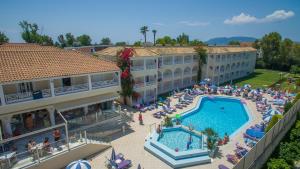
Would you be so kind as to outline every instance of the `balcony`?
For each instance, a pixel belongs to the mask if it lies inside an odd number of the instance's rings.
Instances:
[[[133,71],[139,71],[144,70],[144,65],[135,65],[130,68],[132,72]]]
[[[92,89],[96,89],[108,87],[115,86],[119,85],[118,84],[118,80],[105,80],[107,81],[92,82]]]
[[[141,88],[145,86],[144,83],[145,82],[139,82],[135,83],[133,88],[136,89]]]
[[[157,68],[156,64],[146,64],[146,68],[147,70],[156,69]]]
[[[59,87],[54,89],[55,95],[57,96],[67,94],[79,92],[85,91],[89,90],[89,86],[88,83],[84,83],[84,84],[73,85],[69,86]]]
[[[24,93],[20,93],[6,94],[5,97],[5,102],[8,104],[16,103],[21,102],[33,100],[38,99],[38,98],[36,98],[33,94],[33,92],[22,92]],[[44,98],[51,97],[51,93],[50,89],[42,89],[44,90],[40,90],[42,95],[42,97],[38,97],[40,98]]]

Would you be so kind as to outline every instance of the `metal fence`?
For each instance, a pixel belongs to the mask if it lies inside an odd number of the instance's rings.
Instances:
[[[283,138],[293,125],[297,118],[297,114],[300,110],[300,101],[299,99],[288,112],[265,134],[263,138],[259,140],[257,144],[234,166],[234,169],[259,169],[263,166],[277,146]]]

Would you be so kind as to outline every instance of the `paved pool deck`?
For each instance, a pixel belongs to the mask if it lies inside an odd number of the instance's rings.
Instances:
[[[119,138],[111,142],[112,146],[115,149],[116,153],[120,153],[124,154],[125,158],[132,160],[132,169],[136,169],[139,163],[145,169],[170,169],[171,167],[144,149],[144,143],[146,138],[150,131],[150,125],[154,123],[158,124],[164,119],[156,119],[151,115],[158,110],[154,110],[143,113],[144,125],[139,125],[138,118],[138,113],[133,113],[134,121],[129,124],[133,131],[129,134]],[[237,142],[246,147],[243,140],[243,134],[246,130],[248,128],[253,125],[258,124],[262,121],[262,114],[256,110],[256,106],[255,103],[249,100],[245,100],[250,113],[253,119],[245,126],[239,132],[233,136],[228,144],[218,147],[220,148],[219,153],[216,158],[214,158],[212,163],[199,165],[186,168],[191,169],[217,169],[219,164],[223,164],[229,168],[233,168],[233,164],[232,164],[226,160],[226,155],[235,153],[233,151],[236,147],[235,145]],[[105,168],[105,163],[106,159],[110,157],[111,153],[111,148],[100,153],[91,159],[92,169],[96,169]],[[185,108],[181,109],[177,109],[177,113],[182,113],[192,109],[195,107],[198,101],[201,96],[197,96],[193,103]],[[172,106],[176,104],[178,99],[171,98],[171,104]],[[272,99],[267,94],[263,95],[269,100]],[[219,96],[224,96],[222,95],[216,95]],[[234,97],[237,98],[242,98],[240,97]]]

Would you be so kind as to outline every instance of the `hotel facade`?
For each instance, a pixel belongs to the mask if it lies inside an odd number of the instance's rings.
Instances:
[[[134,81],[134,91],[138,93],[138,97],[129,99],[132,106],[155,101],[158,95],[169,92],[173,90],[179,89],[192,86],[197,83],[198,63],[198,57],[194,47],[133,47],[134,51],[134,55],[130,58],[131,64],[131,71]],[[217,85],[246,76],[254,71],[256,59],[256,49],[249,47],[221,46],[216,46],[210,47],[205,47],[208,55],[206,62],[201,69],[202,74],[201,76],[202,80],[207,78],[210,79],[212,83]],[[112,61],[116,61],[116,57],[117,51],[121,50],[124,47],[109,47],[101,51],[95,53],[100,57],[98,58],[108,59]]]
[[[0,48],[0,111],[1,137],[0,141],[4,143],[5,141],[15,137],[19,137],[35,131],[41,131],[48,128],[54,127],[66,120],[68,121],[70,127],[74,127],[91,124],[109,117],[114,112],[115,108],[113,103],[114,99],[119,97],[118,91],[120,91],[120,69],[113,63],[97,59],[77,51],[69,51],[53,47],[30,44],[2,44]]]

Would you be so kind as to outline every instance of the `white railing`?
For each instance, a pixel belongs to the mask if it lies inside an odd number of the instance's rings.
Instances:
[[[174,75],[174,79],[177,79],[182,77],[182,73],[175,73]]]
[[[92,89],[105,88],[105,87],[116,86],[119,84],[117,80],[105,80],[107,81],[92,82]]]
[[[172,60],[167,60],[163,62],[163,65],[172,65],[172,63],[173,65]]]
[[[174,62],[174,64],[183,64],[183,60],[177,59],[175,59]]]
[[[134,89],[135,89],[139,88],[144,87],[144,82],[138,82],[140,83],[135,83],[134,85]]]
[[[151,80],[151,81],[146,82],[146,86],[149,86],[155,84],[157,82],[155,80]]]
[[[156,64],[146,64],[146,69],[156,69],[156,67],[157,69]]]
[[[88,89],[88,83],[84,83],[86,84],[81,84],[69,86],[55,88],[55,95],[61,95],[73,93],[85,91],[89,90]]]
[[[135,65],[137,66],[132,66],[131,69],[131,71],[135,71],[144,70],[144,66],[142,65],[137,65],[139,66]]]
[[[183,62],[187,63],[192,63],[192,59],[188,59]]]
[[[165,74],[167,75],[163,75],[163,80],[168,80],[172,78],[172,74]]]
[[[5,102],[8,104],[16,103],[21,102],[33,100],[33,96],[32,92],[25,92],[23,93],[19,93],[9,94],[5,95]],[[51,97],[51,93],[50,89],[45,89],[41,90],[43,98]]]

